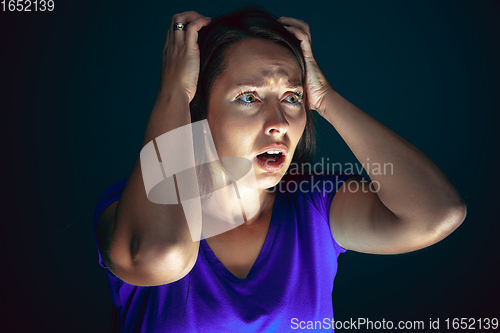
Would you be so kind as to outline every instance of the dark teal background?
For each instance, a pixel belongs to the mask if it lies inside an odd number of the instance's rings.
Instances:
[[[2,143],[2,181],[0,329],[8,328],[10,332],[107,332],[111,307],[105,272],[98,264],[96,247],[92,232],[93,204],[107,186],[129,175],[140,150],[146,124],[156,96],[162,48],[173,14],[191,10],[213,17],[251,2],[205,1],[56,1],[54,12],[34,13],[0,13],[0,104]],[[446,318],[461,317],[472,318],[499,317],[499,202],[498,160],[500,93],[500,5],[498,1],[290,1],[258,2],[277,16],[290,16],[304,20],[310,25],[314,55],[334,88],[350,101],[408,140],[434,160],[460,191],[468,206],[468,218],[453,234],[437,244],[410,254],[386,256],[360,254],[350,251],[340,256],[339,271],[335,282],[334,303],[336,320],[364,317],[373,320],[425,320],[440,318],[442,328]],[[330,125],[317,116],[319,131],[319,156],[341,163],[356,162],[350,150]]]

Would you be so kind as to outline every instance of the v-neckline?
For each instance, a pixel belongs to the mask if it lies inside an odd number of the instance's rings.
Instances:
[[[255,273],[265,260],[275,240],[277,227],[280,220],[276,215],[277,206],[279,206],[279,194],[277,190],[274,201],[268,231],[264,243],[260,252],[247,275],[245,278],[241,279],[236,276],[225,267],[223,263],[219,261],[217,257],[210,247],[207,241],[203,238],[200,242],[200,246],[208,260],[215,266],[217,272],[224,275],[230,280],[236,283],[242,283],[251,280]]]

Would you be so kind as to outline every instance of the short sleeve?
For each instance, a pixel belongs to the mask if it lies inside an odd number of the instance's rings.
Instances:
[[[94,213],[94,235],[96,242],[97,249],[99,257],[99,263],[102,267],[107,269],[102,259],[97,243],[97,238],[96,229],[98,220],[103,211],[111,204],[116,201],[120,198],[128,178],[119,181],[113,184],[106,189],[101,195],[98,200]]]
[[[312,194],[315,196],[314,200],[317,204],[317,206],[321,213],[326,219],[326,221],[329,221],[329,215],[331,204],[335,195],[342,186],[348,179],[352,177],[359,176],[358,174],[354,174],[342,173],[338,171],[330,175],[322,174],[324,175],[312,175],[312,182],[316,184],[317,192]],[[332,236],[335,248],[341,253],[348,251],[339,245]]]

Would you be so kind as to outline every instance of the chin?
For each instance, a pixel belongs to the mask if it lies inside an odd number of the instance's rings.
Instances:
[[[263,174],[257,175],[257,185],[259,190],[265,190],[273,187],[277,185],[280,181],[283,176],[280,172],[275,172],[277,173],[267,174]]]
[[[259,190],[263,190],[271,188],[277,185],[281,180],[286,173],[289,167],[290,163],[289,161],[285,161],[283,165],[280,169],[273,172],[263,172],[259,174],[256,174],[257,181],[257,185]],[[258,166],[254,166],[255,170],[259,170]],[[264,171],[261,168],[260,171]]]

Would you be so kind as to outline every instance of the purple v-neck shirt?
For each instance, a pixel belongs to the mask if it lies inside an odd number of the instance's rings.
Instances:
[[[190,273],[180,280],[169,284],[151,287],[134,286],[122,281],[106,268],[99,252],[99,264],[106,269],[109,286],[113,302],[118,311],[118,332],[285,332],[308,331],[312,321],[315,325],[314,331],[332,331],[333,312],[332,297],[334,279],[337,271],[337,259],[339,254],[346,251],[336,243],[332,236],[329,225],[329,210],[333,197],[344,181],[353,176],[336,173],[332,175],[317,175],[285,176],[276,188],[276,196],[267,237],[260,253],[246,278],[240,279],[231,273],[217,258],[205,240],[201,240],[197,261]],[[128,179],[123,179],[108,187],[99,198],[94,217],[94,232],[99,217],[103,210],[113,202],[119,199]]]

